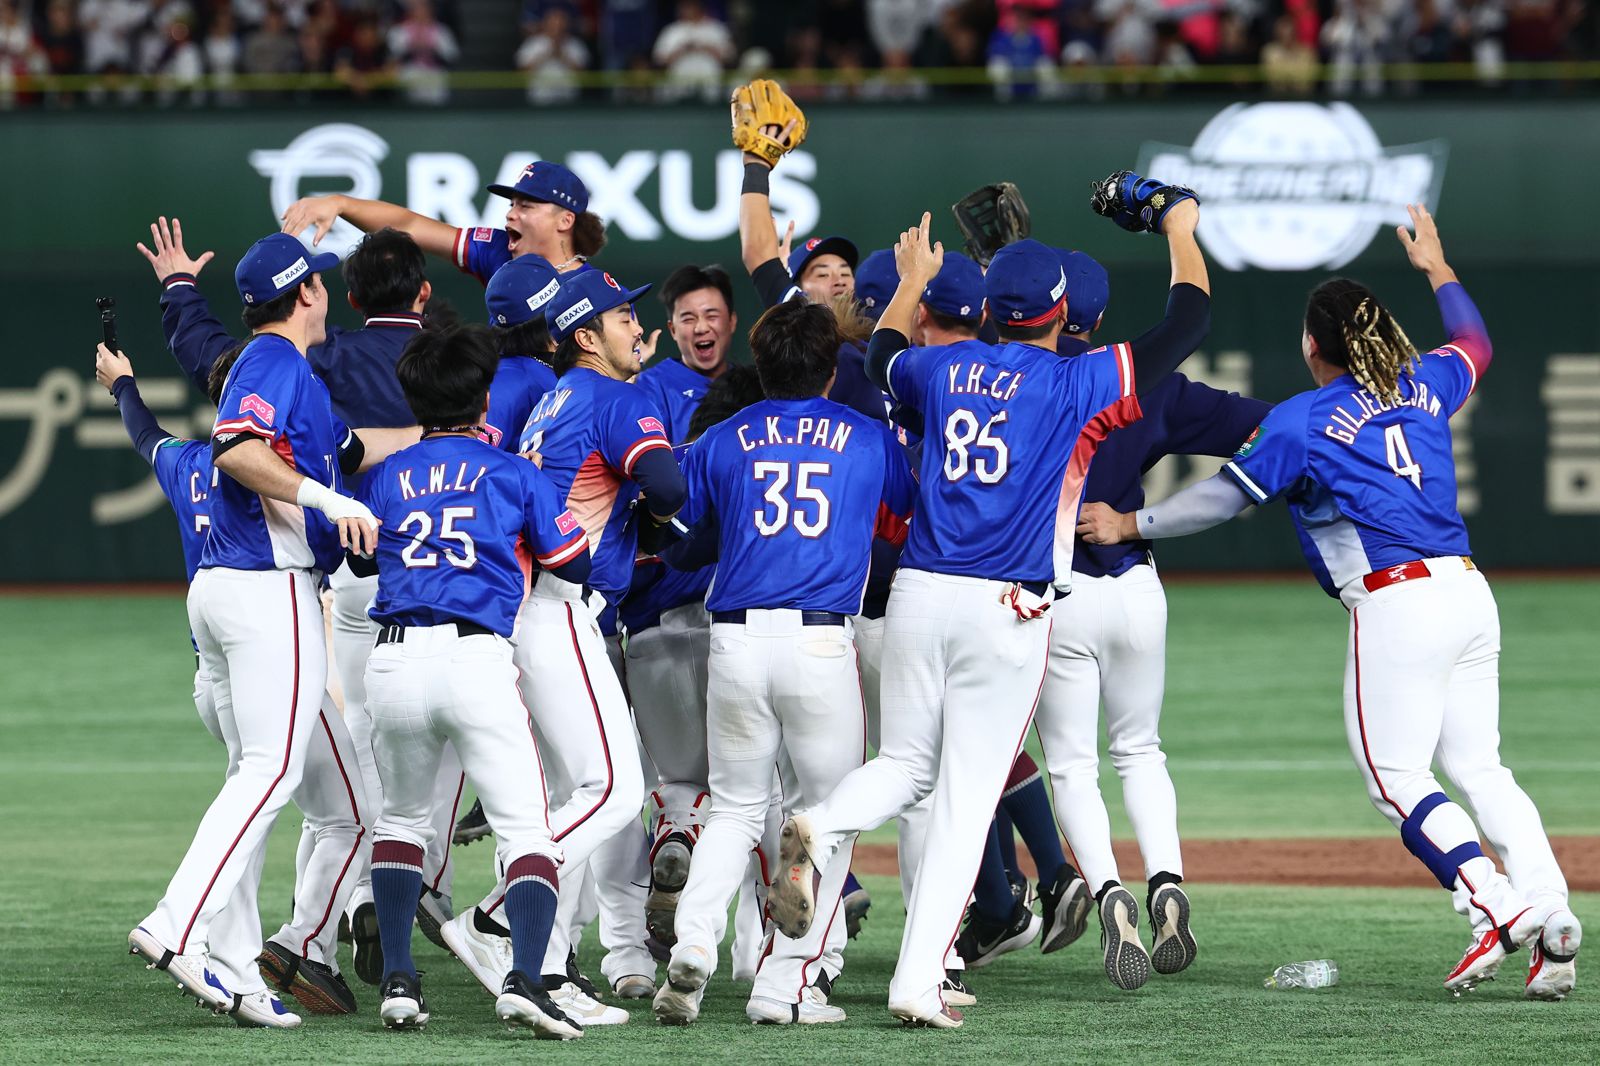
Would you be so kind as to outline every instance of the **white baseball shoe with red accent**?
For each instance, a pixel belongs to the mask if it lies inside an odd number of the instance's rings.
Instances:
[[[1462,958],[1443,981],[1446,989],[1458,995],[1494,978],[1506,957],[1537,936],[1539,929],[1532,908],[1526,908],[1509,922],[1475,936]]]
[[[784,821],[780,834],[778,871],[772,882],[768,900],[768,915],[778,930],[791,939],[802,939],[809,930],[815,915],[815,892],[821,876],[814,859],[817,849],[811,824],[805,815],[798,814]]]
[[[1532,956],[1524,993],[1526,998],[1552,1001],[1563,1000],[1575,986],[1575,958],[1581,941],[1582,929],[1576,917],[1568,909],[1558,909],[1548,918],[1539,937],[1533,941]]]

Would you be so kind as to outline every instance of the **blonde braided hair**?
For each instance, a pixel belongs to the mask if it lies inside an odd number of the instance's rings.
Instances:
[[[1367,287],[1349,279],[1337,278],[1316,287],[1308,301],[1306,327],[1324,360],[1348,370],[1364,390],[1390,405],[1402,399],[1399,387],[1400,375],[1413,373],[1417,358],[1416,349],[1395,318]]]

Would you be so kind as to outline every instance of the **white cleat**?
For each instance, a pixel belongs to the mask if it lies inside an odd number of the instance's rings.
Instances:
[[[1503,926],[1490,928],[1474,936],[1462,958],[1444,980],[1444,986],[1456,996],[1472,990],[1480,984],[1494,980],[1500,967],[1510,953],[1538,936],[1541,927],[1535,923],[1532,908],[1525,908],[1517,916]]]
[[[842,1009],[829,1004],[825,995],[816,986],[809,986],[803,991],[800,1003],[791,1003],[768,997],[752,996],[747,1004],[746,1014],[753,1024],[828,1024],[846,1021],[846,1014]]]
[[[234,995],[232,1007],[226,1012],[240,1027],[291,1029],[302,1025],[302,1018],[286,1009],[278,996],[269,990],[264,989],[255,993]]]
[[[484,933],[473,925],[474,907],[440,926],[441,938],[450,952],[463,963],[483,987],[492,995],[498,998],[512,968],[513,958],[510,938]]]
[[[604,1004],[585,993],[575,984],[569,981],[550,992],[550,998],[559,1010],[582,1027],[620,1025],[629,1022],[629,1015],[626,1010]]]
[[[233,1008],[234,996],[209,969],[207,956],[202,952],[179,955],[168,950],[141,925],[129,933],[129,953],[145,959],[147,969],[164,971],[184,993],[195,998],[198,1005],[216,1012],[225,1012]]]
[[[976,995],[961,977],[962,971],[948,970],[941,987],[941,997],[946,1005],[952,1007],[963,1007],[976,1005],[977,1001]]]
[[[914,1004],[900,1004],[890,1003],[889,1008],[891,1015],[900,1021],[904,1027],[920,1028],[955,1029],[964,1024],[961,1012],[947,1005],[942,1005],[940,1009],[933,1013],[926,1013]]]
[[[1575,986],[1575,958],[1581,943],[1582,931],[1579,921],[1570,911],[1563,908],[1552,913],[1532,945],[1532,956],[1524,993],[1526,998],[1550,1001],[1562,1001]]]
[[[619,978],[613,985],[613,990],[621,999],[648,999],[654,996],[657,990],[657,986],[653,977],[646,975],[631,974]]]
[[[692,1024],[698,1017],[705,987],[714,969],[714,959],[703,947],[679,945],[674,951],[667,970],[667,982],[656,994],[652,1006],[656,1017],[663,1025],[682,1026]]]

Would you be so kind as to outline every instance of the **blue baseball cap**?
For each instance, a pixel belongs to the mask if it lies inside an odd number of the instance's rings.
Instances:
[[[600,270],[588,270],[577,273],[561,284],[556,295],[544,305],[544,312],[552,337],[558,342],[565,340],[575,330],[597,316],[620,305],[633,303],[652,287],[648,284],[633,290],[626,289],[608,273]]]
[[[880,316],[898,287],[899,277],[892,249],[880,249],[869,254],[855,269],[855,295],[866,315],[875,320]]]
[[[543,160],[526,165],[513,186],[494,184],[488,186],[488,192],[508,198],[523,197],[528,199],[555,204],[578,213],[586,212],[589,202],[589,191],[585,185],[571,170],[559,164]]]
[[[485,303],[491,325],[512,326],[542,315],[545,307],[561,288],[560,275],[543,256],[530,253],[519,256],[501,266],[491,277],[485,288]]]
[[[1067,288],[1066,276],[1056,252],[1036,240],[1025,239],[1002,247],[991,261],[985,279],[985,293],[990,317],[999,325],[1022,327],[1041,325],[1062,308]]]
[[[985,292],[985,277],[982,269],[975,261],[960,253],[946,251],[940,271],[923,290],[921,301],[942,314],[963,319],[977,319],[982,315]]]
[[[1084,252],[1055,248],[1067,282],[1067,332],[1074,334],[1088,334],[1097,327],[1109,299],[1109,278],[1104,266]]]
[[[267,302],[299,285],[311,274],[330,269],[338,265],[339,257],[332,253],[310,253],[295,235],[275,233],[256,241],[239,261],[235,271],[236,285],[243,303],[253,306]]]
[[[837,236],[820,238],[813,237],[791,250],[787,265],[791,277],[797,284],[808,263],[816,257],[825,254],[835,254],[844,259],[853,271],[859,260],[859,254],[855,245],[847,239]]]

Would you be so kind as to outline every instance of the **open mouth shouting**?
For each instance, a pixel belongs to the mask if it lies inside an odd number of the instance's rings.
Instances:
[[[506,227],[506,231],[508,239],[508,250],[514,257],[520,253],[519,245],[522,239],[522,234],[520,230],[508,224]]]

